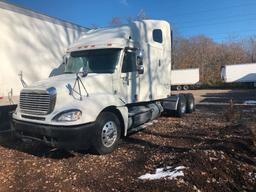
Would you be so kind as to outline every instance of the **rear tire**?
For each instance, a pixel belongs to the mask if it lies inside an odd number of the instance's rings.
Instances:
[[[101,155],[110,153],[114,151],[117,147],[120,139],[121,133],[121,126],[120,122],[118,118],[114,113],[110,112],[106,111],[108,112],[102,112],[98,117],[96,121],[94,134],[92,140],[93,151],[96,153]]]
[[[195,111],[195,100],[193,94],[189,93],[184,95],[186,99],[186,113],[193,113],[191,112]]]
[[[184,95],[182,94],[180,94],[179,97],[178,105],[177,106],[177,110],[175,112],[175,116],[179,117],[183,117],[186,111],[186,99]]]
[[[183,90],[189,90],[189,86],[188,85],[184,85],[183,88]]]
[[[182,86],[178,85],[177,87],[176,85],[176,90],[178,91],[182,90]]]

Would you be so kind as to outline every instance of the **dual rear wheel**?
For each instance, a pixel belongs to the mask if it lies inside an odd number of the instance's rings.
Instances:
[[[195,103],[194,96],[192,94],[188,93],[189,94],[180,94],[179,97],[177,108],[177,110],[175,112],[175,116],[180,117],[184,116],[185,113],[193,113],[191,112],[195,111]]]
[[[185,90],[189,90],[189,86],[187,85],[177,85],[176,88],[177,91],[181,91],[182,89]]]

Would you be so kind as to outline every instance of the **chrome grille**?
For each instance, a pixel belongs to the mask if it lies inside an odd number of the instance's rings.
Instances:
[[[36,115],[46,115],[52,112],[54,108],[56,100],[56,92],[55,88],[51,88],[46,91],[33,91],[29,90],[25,91],[22,91],[20,95],[20,105],[21,113]]]

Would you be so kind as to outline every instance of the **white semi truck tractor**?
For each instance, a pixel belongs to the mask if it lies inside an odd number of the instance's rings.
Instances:
[[[165,21],[150,20],[134,21],[128,25],[112,28],[92,30],[88,32],[68,48],[64,60],[65,69],[61,75],[55,76],[42,81],[36,82],[22,89],[20,95],[20,100],[17,108],[13,115],[13,128],[17,136],[21,138],[40,141],[52,146],[67,149],[86,149],[91,147],[99,154],[110,153],[116,148],[121,137],[125,137],[128,133],[138,129],[144,124],[155,119],[164,111],[167,115],[173,112],[178,116],[182,116],[186,112],[192,112],[195,106],[192,94],[171,96],[170,89],[171,53],[171,31],[169,23]]]

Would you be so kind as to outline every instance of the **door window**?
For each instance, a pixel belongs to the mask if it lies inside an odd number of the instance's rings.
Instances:
[[[122,73],[135,72],[136,70],[136,53],[132,51],[125,51],[125,52],[122,68]]]
[[[153,32],[153,39],[155,42],[162,43],[163,41],[162,34],[162,30],[160,29],[154,29]]]

